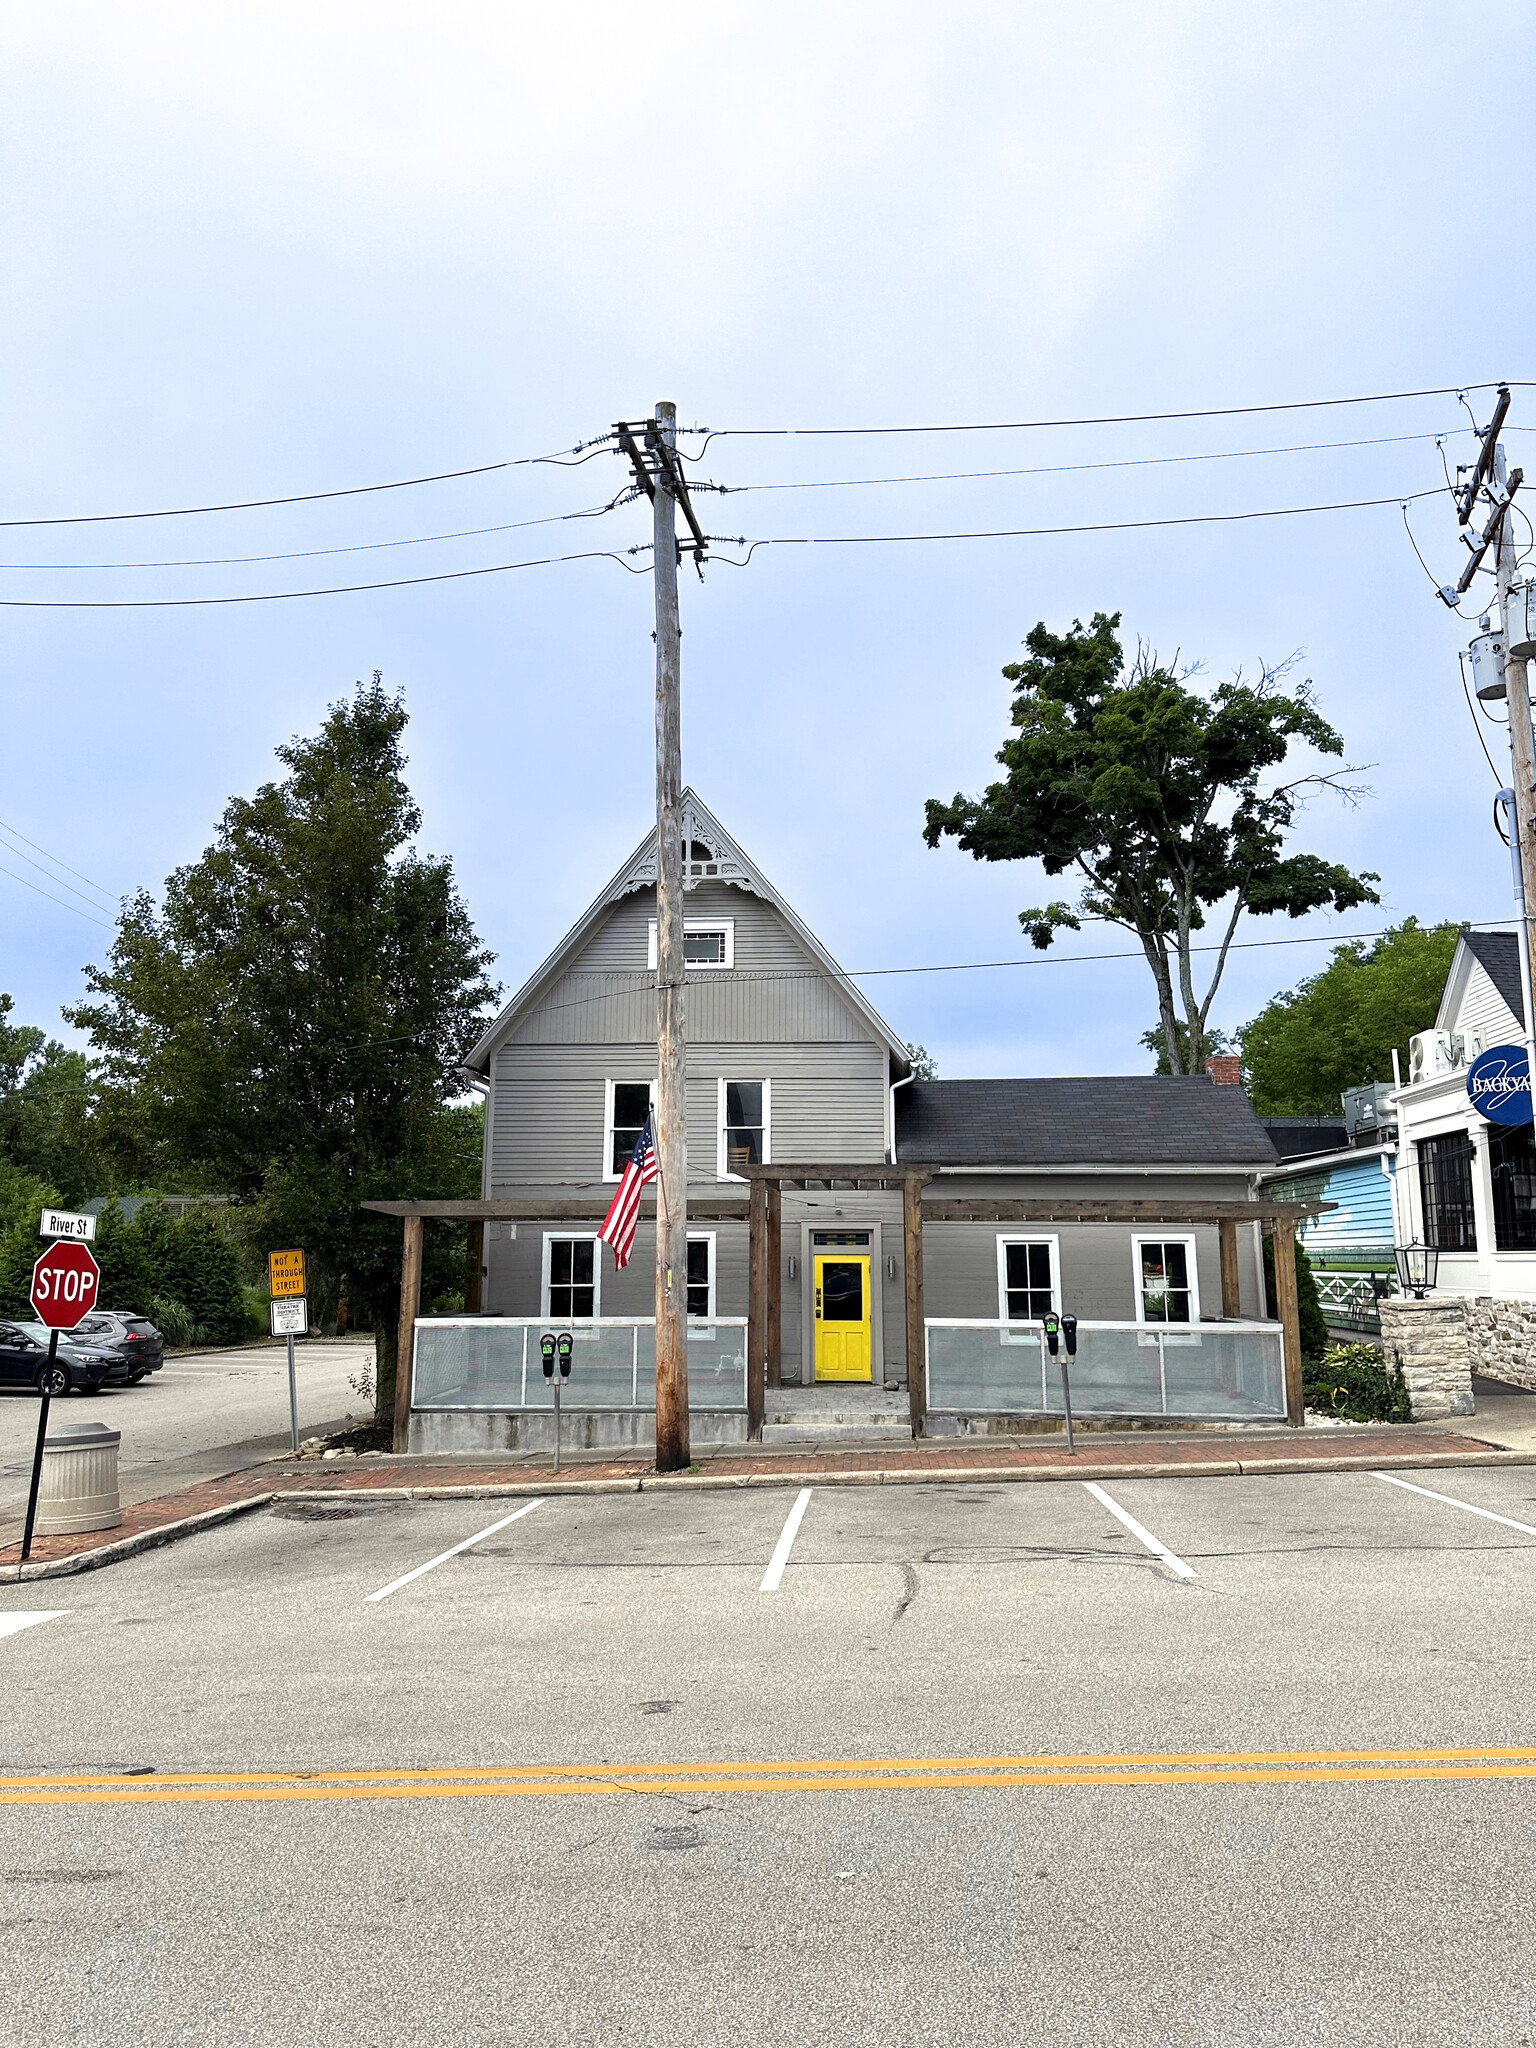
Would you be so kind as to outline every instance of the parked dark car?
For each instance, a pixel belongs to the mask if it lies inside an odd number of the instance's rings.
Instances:
[[[127,1312],[96,1310],[82,1320],[71,1335],[71,1341],[105,1354],[110,1361],[106,1377],[111,1384],[139,1384],[149,1373],[160,1370],[164,1361],[163,1335],[150,1320]]]
[[[0,1322],[0,1384],[29,1386],[41,1391],[48,1371],[49,1332],[41,1323],[23,1324]],[[110,1365],[106,1354],[61,1337],[48,1386],[49,1395],[61,1395],[72,1390],[91,1394],[100,1390]]]

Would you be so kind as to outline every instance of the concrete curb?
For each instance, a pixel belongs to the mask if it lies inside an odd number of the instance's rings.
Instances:
[[[678,1491],[688,1492],[924,1484],[991,1484],[1303,1475],[1390,1470],[1536,1466],[1536,1451],[1483,1451],[1326,1456],[1310,1459],[1175,1461],[1135,1465],[1088,1462],[1031,1467],[974,1465],[950,1470],[876,1468],[849,1472],[798,1471],[732,1475],[676,1474],[590,1480],[557,1480],[434,1486],[276,1487],[66,1558],[14,1569],[0,1566],[0,1586],[75,1575],[106,1566],[197,1533],[253,1511],[287,1501],[339,1503],[378,1501],[412,1502],[599,1495]]]

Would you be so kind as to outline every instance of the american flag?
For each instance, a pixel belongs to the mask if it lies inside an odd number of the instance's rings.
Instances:
[[[636,1231],[642,1189],[659,1176],[652,1138],[651,1121],[648,1117],[635,1146],[631,1159],[624,1171],[598,1235],[601,1240],[609,1243],[613,1251],[616,1270],[622,1270],[629,1261]]]

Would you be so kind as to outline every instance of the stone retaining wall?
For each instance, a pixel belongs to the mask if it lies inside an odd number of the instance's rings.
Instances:
[[[1536,1302],[1483,1296],[1474,1298],[1470,1304],[1469,1333],[1473,1370],[1493,1378],[1536,1390]]]

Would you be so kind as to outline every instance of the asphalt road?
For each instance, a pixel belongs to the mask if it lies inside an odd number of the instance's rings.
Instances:
[[[121,1494],[127,1504],[245,1466],[264,1453],[281,1453],[289,1444],[289,1407],[285,1346],[261,1344],[171,1356],[160,1370],[135,1387],[106,1388],[94,1396],[72,1395],[51,1405],[50,1423],[100,1420],[122,1431],[119,1459]],[[301,1433],[339,1423],[349,1411],[360,1416],[365,1406],[347,1382],[372,1362],[372,1338],[340,1341],[317,1339],[301,1340],[295,1347]],[[35,1443],[39,1403],[31,1391],[0,1387],[0,1531],[8,1531],[23,1519]]]
[[[0,2002],[8,2044],[255,2044],[768,2043],[1311,2044],[1536,2043],[1536,1734],[1530,1618],[1536,1591],[1536,1467],[1407,1474],[1417,1491],[1366,1475],[1022,1485],[926,1484],[812,1491],[786,1544],[796,1493],[779,1489],[423,1504],[287,1505],[96,1574],[0,1590]]]

